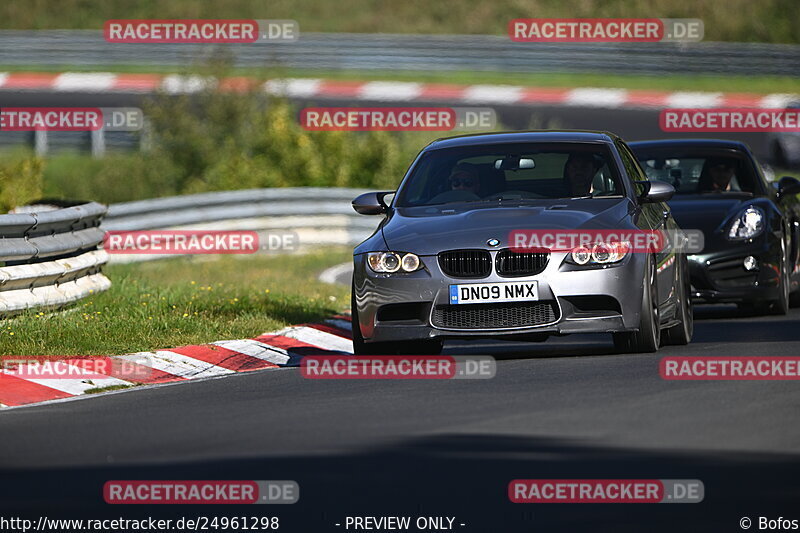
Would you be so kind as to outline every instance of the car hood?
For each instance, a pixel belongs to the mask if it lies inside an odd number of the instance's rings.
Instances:
[[[630,204],[628,199],[565,199],[522,204],[451,204],[394,209],[382,229],[385,241],[390,250],[412,252],[422,255],[434,255],[444,250],[462,248],[496,249],[509,246],[509,233],[516,230],[551,229],[620,229],[622,220],[627,217]],[[488,239],[497,239],[500,245],[492,247],[487,245]],[[633,227],[628,223],[625,228]]]
[[[701,194],[699,195],[679,195],[674,197],[669,202],[673,217],[681,228],[685,230],[693,229],[700,230],[708,235],[713,232],[727,219],[734,216],[748,205],[753,202],[754,196],[747,194]]]

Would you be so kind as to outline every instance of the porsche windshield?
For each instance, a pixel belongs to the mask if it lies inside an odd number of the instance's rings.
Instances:
[[[672,147],[636,150],[637,157],[649,179],[663,181],[673,185],[677,195],[715,193],[758,193],[758,182],[751,166],[742,153],[731,151],[692,149],[684,149]]]
[[[495,144],[431,150],[422,155],[400,191],[396,206],[407,207],[463,202],[496,201],[520,201],[541,199],[609,197],[624,195],[624,189],[607,145],[583,143],[527,143],[523,144]]]

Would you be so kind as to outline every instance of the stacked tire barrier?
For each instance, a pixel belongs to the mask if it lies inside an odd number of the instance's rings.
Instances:
[[[92,202],[73,206],[0,215],[0,298],[0,317],[34,307],[58,307],[107,289],[111,283],[102,272],[103,265],[107,262],[108,254],[97,246],[102,242],[104,231],[99,227],[107,208],[103,205]]]
[[[301,187],[239,190],[171,197],[115,204],[110,205],[102,227],[108,231],[168,230],[255,231],[263,244],[270,234],[290,232],[296,236],[296,243],[302,248],[330,245],[355,245],[374,231],[378,223],[377,218],[359,216],[351,209],[350,200],[366,191],[361,189]],[[126,262],[164,258],[161,254],[111,254],[112,262]]]
[[[101,247],[105,231],[122,231],[188,229],[211,231],[254,231],[260,235],[291,232],[299,249],[333,245],[354,245],[376,230],[378,219],[358,216],[351,208],[350,201],[365,191],[360,189],[326,188],[275,188],[217,192],[114,204],[108,207],[94,202],[58,208],[25,208],[0,217],[0,316],[7,316],[26,309],[42,307],[59,307],[107,289],[112,285],[101,269],[111,259],[120,262],[164,258],[156,254],[109,254]]]

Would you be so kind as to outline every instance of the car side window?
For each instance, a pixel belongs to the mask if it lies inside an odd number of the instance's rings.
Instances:
[[[631,180],[637,197],[642,195],[645,191],[644,185],[637,182],[645,181],[649,181],[647,176],[640,166],[628,147],[620,141],[617,141],[616,145],[618,150],[627,174]]]

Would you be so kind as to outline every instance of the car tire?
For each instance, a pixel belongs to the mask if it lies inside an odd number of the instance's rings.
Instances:
[[[355,288],[353,284],[351,291],[351,324],[354,355],[439,355],[444,347],[442,341],[434,339],[426,340],[391,342],[365,342],[360,329],[358,313],[355,298]]]
[[[612,333],[615,349],[622,353],[652,353],[658,350],[661,339],[661,334],[657,306],[656,268],[654,260],[648,259],[646,270],[647,274],[643,281],[643,293],[639,329],[635,332],[620,332]]]
[[[693,308],[691,298],[691,291],[688,279],[688,263],[685,255],[681,254],[679,259],[681,267],[679,272],[680,280],[678,290],[678,311],[677,311],[679,323],[667,329],[662,333],[663,337],[663,343],[666,345],[686,345],[690,343],[693,335],[694,320],[693,319]]]

